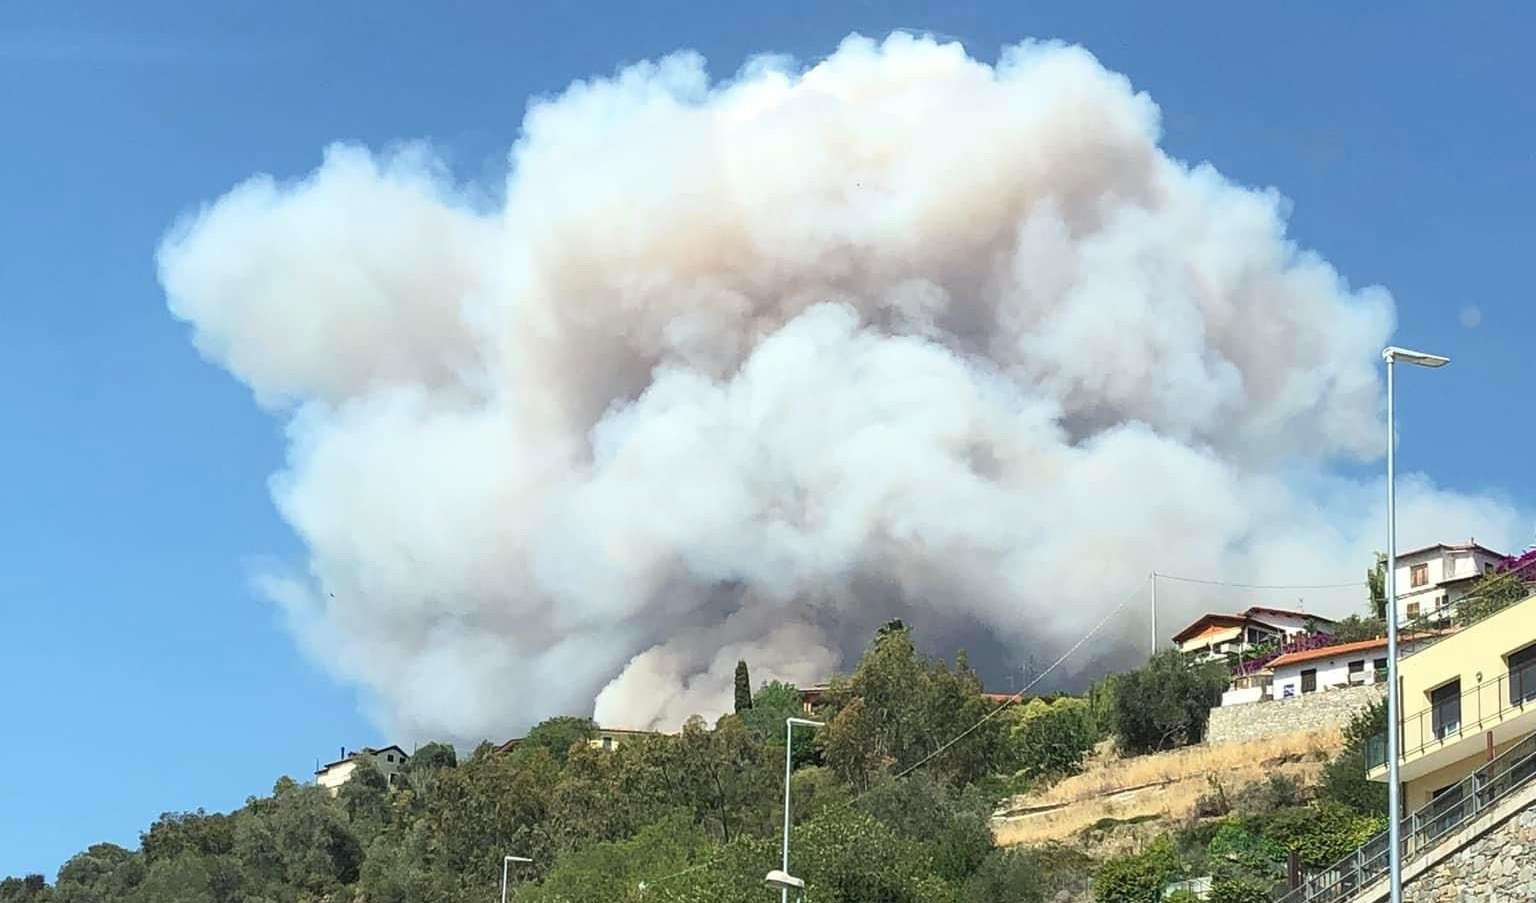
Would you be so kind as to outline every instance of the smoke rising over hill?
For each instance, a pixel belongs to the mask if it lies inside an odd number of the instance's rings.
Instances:
[[[818,680],[891,615],[933,625],[979,625],[1004,648],[1064,649],[1153,568],[1260,582],[1312,582],[1361,575],[1383,525],[1379,488],[1329,475],[1334,462],[1375,457],[1383,440],[1378,352],[1394,325],[1385,290],[1352,290],[1325,261],[1286,239],[1284,200],[1161,152],[1158,107],[1081,48],[1026,42],[988,66],[953,45],[897,34],[882,43],[855,37],[813,66],[765,56],[718,83],[692,53],[641,64],[530,104],[501,200],[488,205],[420,147],[384,154],[335,145],[309,177],[288,183],[258,175],[176,226],[158,254],[168,302],[208,358],[238,376],[289,430],[288,463],[272,481],[274,501],[310,551],[305,569],[261,579],[311,653],[376,700],[382,720],[406,736],[503,737],[551,713],[589,711],[618,726],[664,725],[730,708],[732,666],[745,657],[756,679]],[[1510,541],[1521,518],[1506,505],[1409,480],[1401,492],[1403,538]],[[1117,632],[1144,645],[1144,615]]]

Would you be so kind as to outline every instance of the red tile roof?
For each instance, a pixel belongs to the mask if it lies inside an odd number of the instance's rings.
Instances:
[[[1360,652],[1368,652],[1387,649],[1388,641],[1385,637],[1376,639],[1339,644],[1285,654],[1273,659],[1266,667],[1270,668],[1347,655]],[[1419,639],[1454,632],[1454,629],[1444,631],[1431,631],[1399,636],[1400,642],[1409,642]]]

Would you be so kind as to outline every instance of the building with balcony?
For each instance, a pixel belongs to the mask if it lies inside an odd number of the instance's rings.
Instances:
[[[1461,545],[1439,543],[1398,554],[1394,574],[1400,623],[1423,618],[1432,618],[1467,595],[1480,577],[1494,571],[1508,559],[1502,554],[1473,542]]]
[[[1468,775],[1536,729],[1536,596],[1530,596],[1415,652],[1399,662],[1401,721],[1398,727],[1401,744],[1400,770],[1406,811],[1413,811],[1457,788]],[[1367,751],[1371,779],[1386,780],[1384,738],[1377,738]]]
[[[349,752],[343,747],[340,759],[317,767],[315,774],[316,783],[324,788],[333,796],[337,795],[342,785],[352,778],[359,765],[365,760],[371,762],[391,786],[395,785],[409,756],[399,746],[392,745],[379,749],[365,747]]]
[[[1238,614],[1207,613],[1173,635],[1173,642],[1183,653],[1199,660],[1215,660],[1231,655],[1242,655],[1258,647],[1281,643],[1295,636],[1313,632],[1330,633],[1335,622],[1331,619],[1301,611],[1260,606],[1254,606]]]

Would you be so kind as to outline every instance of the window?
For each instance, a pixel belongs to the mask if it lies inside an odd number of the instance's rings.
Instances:
[[[1482,567],[1482,572],[1485,576],[1493,573],[1495,569],[1495,565],[1491,563],[1485,562]]]
[[[1511,705],[1520,705],[1536,697],[1536,644],[1531,644],[1506,656],[1509,675],[1509,700]]]
[[[386,754],[386,758],[389,763],[394,763],[395,759],[394,754]]]
[[[1435,602],[1435,607],[1437,611],[1446,607],[1447,603],[1447,596],[1443,594],[1436,597]]]
[[[1365,668],[1366,662],[1363,660],[1349,662],[1347,667],[1348,677],[1348,684],[1365,683]]]
[[[1388,667],[1388,660],[1385,658],[1378,658],[1373,661],[1373,666],[1375,670],[1385,672]]]
[[[614,746],[614,742],[612,736],[604,736],[602,739],[602,748],[606,751],[611,751]]]
[[[1419,617],[1420,613],[1420,604],[1417,602],[1411,602],[1407,604],[1407,610],[1406,614],[1409,619],[1414,619]]]
[[[1442,739],[1460,731],[1460,682],[1458,678],[1430,693],[1432,725],[1435,738]]]
[[[1301,692],[1304,693],[1314,692],[1317,687],[1317,673],[1315,668],[1301,671]]]
[[[1421,587],[1427,585],[1428,581],[1427,572],[1427,564],[1422,564],[1412,565],[1410,572],[1410,579],[1411,587]]]

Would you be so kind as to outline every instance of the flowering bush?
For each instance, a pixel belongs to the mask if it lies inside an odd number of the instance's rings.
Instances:
[[[1303,634],[1299,634],[1274,647],[1266,649],[1261,647],[1259,652],[1252,658],[1245,657],[1234,670],[1237,675],[1243,676],[1255,673],[1267,666],[1270,662],[1281,655],[1325,647],[1335,642],[1330,634],[1318,632],[1310,632]]]

